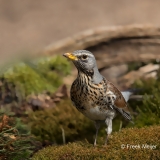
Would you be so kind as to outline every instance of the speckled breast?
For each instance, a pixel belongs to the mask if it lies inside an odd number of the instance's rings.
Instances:
[[[105,120],[107,116],[112,116],[114,113],[114,111],[109,108],[107,103],[106,92],[106,80],[104,79],[98,84],[93,84],[90,78],[90,77],[85,76],[81,76],[74,81],[71,87],[71,89],[70,93],[73,104],[79,111],[89,118],[93,120]]]

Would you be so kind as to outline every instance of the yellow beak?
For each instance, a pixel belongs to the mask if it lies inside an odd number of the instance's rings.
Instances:
[[[71,53],[66,53],[64,54],[63,55],[63,56],[71,60],[78,60],[78,58]]]

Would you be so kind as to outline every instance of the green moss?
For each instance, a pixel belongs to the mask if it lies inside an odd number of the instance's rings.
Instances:
[[[54,108],[49,108],[42,111],[38,111],[29,113],[29,123],[31,127],[31,131],[39,140],[43,141],[47,140],[53,143],[55,143],[62,144],[63,142],[62,132],[64,131],[66,142],[69,142],[77,140],[84,140],[86,139],[90,141],[93,141],[93,137],[95,133],[95,128],[93,122],[80,113],[76,108],[71,105],[71,101],[69,99],[65,100],[64,100]]]
[[[69,74],[71,69],[71,67],[69,61],[68,61],[60,55],[57,55],[57,56],[50,58],[48,58],[44,60],[43,59],[39,61],[38,66],[38,68],[37,68],[47,80],[51,82],[52,85],[57,87],[58,86],[62,84],[62,77],[63,77]]]
[[[66,143],[71,142],[80,141],[85,141],[85,140],[91,143],[93,143],[96,130],[94,124],[94,122],[89,119],[82,114],[71,104],[71,100],[69,99],[65,99],[60,102],[56,107],[45,109],[40,111],[30,112],[29,115],[29,124],[31,127],[31,133],[35,135],[39,140],[43,142],[47,140],[52,143],[62,144],[63,142],[62,132],[64,131],[66,142]],[[120,127],[120,123],[124,122],[123,123],[123,127],[125,127],[129,122],[124,119],[121,115],[119,115],[114,119],[113,124],[113,131],[118,131]],[[105,137],[106,135],[106,130],[105,132],[106,125],[104,122],[101,126],[98,137],[99,141],[100,137]]]
[[[75,143],[70,143],[66,145],[62,146],[53,146],[47,147],[43,149],[38,152],[33,156],[32,160],[67,160],[65,159],[72,160],[86,160],[93,160],[91,159],[100,160],[113,159],[118,160],[123,159],[121,160],[136,159],[142,160],[147,159],[152,159],[154,160],[159,159],[160,155],[160,126],[154,126],[150,127],[145,127],[140,129],[136,128],[123,129],[121,132],[117,132],[113,133],[107,146],[98,145],[97,147],[93,147],[93,145],[86,143],[79,142]],[[142,147],[146,145],[149,145],[149,148],[144,148]],[[137,146],[137,149],[133,149],[132,146]],[[124,144],[125,148],[123,149],[122,147]],[[150,147],[153,147],[152,150]]]
[[[54,87],[47,83],[47,81],[33,70],[29,67],[25,65],[21,66],[16,66],[11,70],[6,73],[5,73],[4,77],[7,81],[9,83],[14,83],[16,87],[16,91],[24,95],[25,96],[32,93],[32,92],[37,93],[43,90],[54,89]]]
[[[134,116],[134,122],[135,122],[134,126],[140,127],[158,124],[160,124],[160,100],[159,96],[160,90],[160,78],[158,75],[158,79],[153,79],[151,78],[146,80],[144,79],[139,80],[135,82],[134,86],[135,88],[139,88],[143,89],[137,94],[141,94],[144,95],[143,100],[144,101],[138,101],[140,102],[135,101],[130,103],[131,108],[132,106],[133,111],[137,112],[137,115]],[[129,126],[133,126],[133,125],[130,124]]]
[[[10,68],[3,74],[3,78],[8,82],[6,83],[13,83],[16,87],[15,86],[16,93],[20,94],[24,97],[32,93],[38,93],[44,91],[49,91],[53,92],[63,83],[62,81],[62,77],[70,73],[71,68],[70,64],[66,59],[61,56],[56,56],[39,60],[35,61],[37,62],[32,62],[24,61],[24,63],[20,63]]]

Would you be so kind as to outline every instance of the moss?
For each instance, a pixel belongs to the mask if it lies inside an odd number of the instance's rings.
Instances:
[[[58,106],[52,108],[52,107],[41,111],[31,112],[29,114],[29,123],[31,127],[31,133],[35,135],[38,139],[44,142],[46,140],[51,141],[49,142],[55,143],[62,144],[63,142],[62,132],[64,131],[66,142],[69,142],[77,140],[82,140],[86,139],[92,142],[95,131],[95,128],[92,121],[87,118],[79,112],[76,108],[71,105],[71,103],[70,99],[66,99],[66,100],[61,101],[61,103],[57,105]]]
[[[129,159],[142,159],[140,160],[148,159],[152,159],[154,160],[159,159],[160,155],[160,126],[150,126],[152,127],[148,127],[140,128],[141,129],[136,128],[122,129],[122,131],[113,133],[111,137],[110,136],[109,144],[106,146],[99,145],[96,147],[86,142],[84,143],[80,142],[72,143],[62,146],[50,146],[43,149],[38,152],[33,156],[32,160],[64,160],[62,159],[74,160],[74,159],[78,160],[87,159],[85,160],[94,159],[98,160],[113,159],[117,160],[124,159],[122,160]],[[149,145],[149,148],[145,148],[144,147],[145,145]],[[137,146],[137,149],[133,149],[132,146]],[[122,148],[122,145],[126,146],[124,147],[126,148]],[[128,143],[128,148],[127,146]]]
[[[143,100],[138,102],[136,101],[130,103],[130,105],[134,112],[137,112],[137,115],[134,116],[134,122],[135,122],[134,126],[139,127],[148,126],[158,124],[156,125],[160,124],[160,103],[159,92],[160,94],[160,76],[158,76],[158,79],[154,79],[152,78],[145,80],[147,79],[142,79],[135,82],[134,84],[134,88],[139,88],[143,89],[137,94],[141,94],[144,95]],[[129,127],[134,125],[129,124]]]
[[[71,68],[70,64],[66,59],[61,56],[56,56],[52,57],[38,60],[35,62],[31,62],[25,61],[15,65],[9,68],[3,75],[3,77],[7,83],[11,84],[10,83],[15,85],[15,93],[20,94],[24,97],[32,93],[38,93],[44,91],[49,91],[53,92],[63,83],[62,81],[62,77],[70,73]]]
[[[33,151],[35,147],[31,144],[33,140],[33,139],[30,134],[29,134],[20,120],[16,121],[16,118],[9,116],[6,115],[2,113],[0,113],[0,152],[0,159],[17,160],[21,159],[23,156],[23,159],[29,159],[29,158],[33,152]]]
[[[82,114],[71,104],[71,100],[69,99],[64,99],[55,107],[50,106],[51,108],[46,109],[33,112],[29,112],[29,116],[28,123],[29,124],[31,129],[31,133],[35,135],[40,141],[45,142],[46,140],[51,143],[62,144],[63,142],[62,132],[64,131],[64,135],[65,137],[66,143],[70,142],[81,141],[85,141],[85,140],[91,143],[93,143],[96,130],[94,124],[94,122],[89,119]],[[118,131],[120,127],[120,123],[124,120],[125,124],[123,122],[123,127],[127,125],[128,121],[127,121],[120,115],[114,119],[113,124],[113,131]],[[103,122],[99,131],[98,140],[102,137],[106,137],[106,130],[105,132],[106,124],[104,123]]]

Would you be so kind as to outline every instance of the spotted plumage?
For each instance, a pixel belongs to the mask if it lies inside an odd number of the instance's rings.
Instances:
[[[111,134],[112,130],[112,120],[115,116],[116,112],[117,111],[122,114],[122,116],[131,121],[131,117],[127,106],[127,103],[121,92],[110,82],[107,80],[99,73],[94,55],[90,52],[85,50],[79,50],[72,53],[67,53],[63,55],[72,61],[78,70],[78,74],[77,77],[73,83],[70,90],[71,100],[73,104],[78,110],[79,111],[87,117],[92,120],[95,121],[96,132],[96,136],[95,140],[94,145],[96,145],[96,140],[98,132],[100,125],[101,122],[105,122],[107,126],[107,137]],[[105,141],[107,142],[108,137]]]

